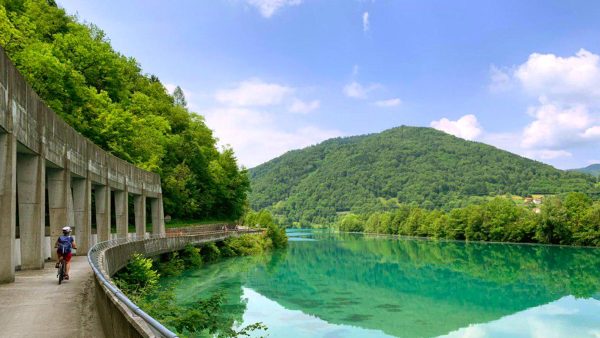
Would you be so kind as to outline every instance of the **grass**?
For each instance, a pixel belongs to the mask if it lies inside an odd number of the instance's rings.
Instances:
[[[198,225],[219,224],[229,223],[233,223],[236,221],[234,220],[216,220],[212,219],[214,220],[172,220],[167,223],[165,223],[165,227],[168,228],[176,228],[192,226]]]
[[[192,226],[200,225],[217,224],[226,224],[235,223],[235,220],[172,220],[165,223],[165,229],[174,228],[178,228]],[[128,228],[128,233],[135,233],[135,225],[129,223]],[[148,223],[146,226],[146,231],[152,233],[152,224]]]

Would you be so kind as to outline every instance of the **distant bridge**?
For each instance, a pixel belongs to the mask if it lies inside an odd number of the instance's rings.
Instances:
[[[111,239],[111,203],[114,198],[114,215],[116,226],[116,237],[123,238],[128,237],[128,202],[130,195],[134,200],[135,234],[142,237],[146,234],[147,199],[151,208],[152,234],[165,234],[161,184],[159,175],[141,169],[106,152],[76,131],[60,118],[37,96],[0,46],[0,283],[14,283],[16,266],[24,270],[43,269],[45,260],[55,254],[51,248],[52,241],[61,234],[61,228],[67,225],[74,227],[74,233],[80,253],[87,253],[94,241],[101,242]],[[95,213],[97,236],[92,235],[92,217]],[[92,211],[92,195],[95,207]],[[49,222],[45,221],[48,210]],[[50,223],[48,232],[45,223]]]

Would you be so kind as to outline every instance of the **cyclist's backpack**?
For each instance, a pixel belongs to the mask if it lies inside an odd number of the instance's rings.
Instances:
[[[71,252],[72,245],[71,236],[60,236],[58,240],[59,249],[62,254],[68,253]]]

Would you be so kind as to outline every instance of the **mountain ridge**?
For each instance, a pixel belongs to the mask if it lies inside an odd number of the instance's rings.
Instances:
[[[594,178],[578,173],[562,171],[549,165],[519,156],[483,143],[467,141],[431,128],[401,126],[371,134],[334,138],[306,148],[291,151],[249,170],[252,188],[250,196],[251,208],[269,208],[285,222],[297,223],[297,225],[326,224],[333,222],[337,214],[350,211],[359,212],[379,210],[395,203],[413,203],[430,209],[459,207],[474,200],[491,195],[506,194],[524,195],[537,193],[550,194],[572,191],[587,191],[593,189]]]
[[[571,169],[569,170],[572,171],[579,172],[589,174],[598,177],[600,177],[600,163],[595,163],[583,168]]]

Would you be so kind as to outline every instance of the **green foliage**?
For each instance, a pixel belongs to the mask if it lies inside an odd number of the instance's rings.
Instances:
[[[446,212],[439,210],[430,211],[414,206],[401,205],[398,209],[386,212],[376,212],[365,215],[346,214],[338,219],[336,226],[340,231],[361,231],[373,233],[428,237],[475,241],[520,242],[596,246],[600,245],[600,202],[592,202],[589,197],[581,193],[570,193],[560,196],[552,196],[545,198],[538,215],[530,206],[518,205],[509,198],[497,197],[480,204],[471,205]]]
[[[202,257],[200,254],[200,249],[197,248],[190,244],[187,244],[181,254],[182,258],[186,268],[193,267],[197,267],[201,266],[203,262]]]
[[[427,210],[440,209],[447,211],[488,200],[492,196],[500,196],[508,193],[520,196],[535,194],[557,194],[572,191],[599,192],[594,186],[596,179],[588,175],[558,170],[548,165],[518,156],[481,143],[466,141],[430,128],[420,128],[403,126],[375,134],[334,139],[300,150],[292,151],[250,170],[252,189],[250,196],[251,207],[255,209],[268,208],[283,224],[296,226],[323,225],[332,224],[340,213],[369,214],[376,212],[390,212],[397,209],[402,205],[415,205]],[[477,220],[471,219],[474,232],[479,225]],[[413,224],[399,232],[412,232]],[[422,215],[412,214],[414,221]],[[398,228],[389,230],[397,234]],[[463,231],[457,228],[450,231]]]
[[[266,240],[262,235],[256,234],[248,234],[237,237],[231,237],[224,241],[224,246],[220,249],[222,253],[228,253],[227,256],[244,256],[257,255],[262,253],[268,249],[272,246],[271,242]]]
[[[153,269],[153,261],[149,258],[145,258],[140,254],[134,254],[128,265],[115,276],[114,280],[117,286],[125,293],[132,296],[134,298],[139,298],[147,295],[155,291],[160,277],[157,271]]]
[[[281,227],[274,223],[267,225],[266,236],[270,241],[274,249],[278,249],[287,247],[288,243],[288,238],[285,232],[285,228]]]
[[[272,214],[267,210],[264,209],[257,212],[252,210],[248,210],[244,215],[241,221],[242,225],[253,227],[266,228],[268,225],[277,223]]]
[[[202,255],[204,261],[209,262],[215,261],[219,258],[221,254],[220,250],[214,242],[211,242],[204,245],[200,248],[200,251]]]
[[[364,222],[360,219],[358,215],[350,213],[341,217],[339,224],[339,229],[343,231],[354,232],[359,232],[363,231],[363,224]]]
[[[158,271],[161,276],[179,276],[184,270],[187,267],[184,260],[180,256],[180,252],[174,252],[161,255],[159,259],[155,261],[155,265]]]
[[[158,288],[159,273],[153,266],[153,261],[139,254],[135,254],[126,267],[117,273],[113,279],[117,286],[147,313],[167,326],[174,329],[184,337],[189,336],[206,335],[222,337],[233,337],[248,336],[256,330],[267,330],[266,326],[260,322],[249,325],[237,331],[232,329],[233,319],[227,314],[223,302],[225,295],[221,292],[216,292],[206,299],[200,299],[191,306],[182,307],[176,304],[173,288]],[[163,255],[155,265],[161,272],[165,272],[164,276],[177,276],[186,268],[197,266],[203,262],[198,249],[188,244],[182,251]],[[258,234],[251,236],[261,238]]]
[[[270,211],[264,209],[257,212],[252,210],[248,210],[242,219],[242,224],[249,227],[253,227],[266,228],[265,237],[269,242],[266,246],[278,249],[287,247],[288,239],[284,228],[277,224],[277,220],[272,215]]]
[[[576,169],[571,170],[574,171],[575,171],[589,174],[596,177],[600,178],[600,164],[596,163],[598,164],[593,164],[588,166],[584,168]]]
[[[267,330],[266,326],[260,322],[248,325],[237,331],[232,328],[233,324],[233,319],[227,314],[226,309],[223,303],[225,297],[224,293],[217,291],[207,298],[198,300],[191,306],[182,307],[175,304],[175,297],[172,289],[166,289],[153,294],[140,302],[141,306],[146,309],[148,314],[164,323],[167,326],[173,329],[183,337],[209,336],[224,337],[238,337],[249,336],[253,331],[260,330]]]
[[[233,151],[227,148],[220,151],[216,149],[216,140],[202,117],[188,110],[183,92],[179,86],[171,96],[155,76],[144,74],[136,60],[122,55],[114,50],[104,32],[94,24],[81,24],[62,9],[45,0],[0,0],[0,43],[31,86],[52,109],[79,132],[107,151],[140,167],[161,174],[165,213],[177,218],[214,219],[237,219],[243,214],[249,183],[246,170],[238,167]]]

